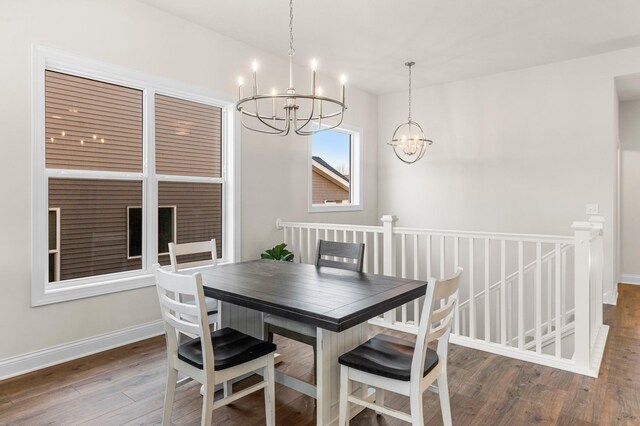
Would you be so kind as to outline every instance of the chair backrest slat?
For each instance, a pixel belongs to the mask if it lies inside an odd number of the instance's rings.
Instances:
[[[439,280],[429,277],[424,303],[424,307],[421,315],[418,333],[412,361],[411,373],[412,379],[418,380],[422,377],[428,342],[438,340],[437,351],[439,362],[447,363],[448,340],[456,304],[458,300],[459,279],[463,269],[457,266],[455,274],[445,279]]]
[[[200,333],[200,327],[194,323],[192,323],[183,319],[185,317],[178,317],[168,312],[165,317],[165,321],[173,327],[177,331],[188,336],[192,335],[202,337]]]
[[[446,299],[458,290],[458,275],[454,274],[454,275],[445,279],[437,281],[436,287],[434,291],[434,299],[437,300]]]
[[[177,244],[179,243],[169,243],[169,252],[171,263],[171,269],[175,272],[187,268],[198,266],[217,265],[217,252],[216,239],[203,241]],[[211,260],[196,261],[179,264],[178,261],[177,256],[181,256],[195,254],[199,254],[201,253],[211,253]]]
[[[160,304],[169,309],[170,311],[178,313],[178,314],[187,315],[194,317],[198,315],[199,311],[196,305],[192,304],[185,303],[177,301],[169,297],[165,294],[159,294],[159,300]]]
[[[433,311],[430,320],[433,324],[434,323],[441,320],[452,313],[456,303],[456,299],[450,296],[448,303],[440,308]]]
[[[364,243],[349,243],[319,240],[316,255],[316,266],[326,266],[336,268],[352,270],[362,272],[364,253],[365,247]],[[323,257],[331,257],[345,259],[349,261],[338,261],[331,259],[326,259]]]

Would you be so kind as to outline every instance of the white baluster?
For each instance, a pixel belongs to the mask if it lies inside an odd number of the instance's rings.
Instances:
[[[547,320],[547,329],[546,333],[548,334],[552,332],[553,315],[553,311],[551,307],[552,305],[552,296],[553,292],[552,287],[553,278],[552,269],[552,263],[550,259],[545,262],[547,262],[547,301],[546,305],[547,315],[546,314]]]
[[[500,306],[500,318],[501,340],[501,345],[506,345],[507,341],[507,317],[506,310],[507,312],[506,283],[506,241],[501,239],[501,260],[500,267],[501,271]]]
[[[469,238],[469,292],[470,296],[469,301],[469,337],[474,340],[476,336],[476,327],[475,320],[476,322],[475,301],[474,274],[474,238]]]
[[[307,263],[313,263],[313,260],[311,256],[311,227],[307,228]]]
[[[555,244],[555,355],[557,358],[561,358],[561,340],[562,336],[561,313],[561,245],[558,243]]]
[[[427,253],[426,252],[427,266],[427,277],[430,278],[432,277],[431,262],[432,249],[431,244],[432,240],[431,235],[427,235],[426,247]]]
[[[460,301],[459,299],[455,307],[455,334],[459,336],[461,331],[460,326],[460,313],[459,309]],[[459,237],[454,237],[454,271],[459,265]]]
[[[542,276],[541,243],[537,242],[536,245],[536,254],[535,277],[535,283],[534,287],[535,293],[534,301],[535,321],[535,339],[536,353],[541,355],[542,345],[541,327],[542,317],[542,284],[541,286]]]
[[[374,243],[374,274],[378,274],[379,272],[379,233],[375,232],[373,233]]]
[[[524,350],[525,339],[524,324],[524,252],[523,241],[518,241],[518,347],[520,350]]]
[[[445,277],[445,236],[441,236],[440,239],[440,279],[444,279]]]
[[[419,280],[419,238],[418,234],[414,234],[413,242],[414,252],[414,260],[413,258],[414,270],[413,277],[415,280]],[[413,300],[413,322],[415,326],[419,326],[419,298]]]
[[[484,269],[485,286],[484,297],[484,338],[486,342],[491,342],[491,318],[490,301],[491,297],[490,288],[490,240],[485,238],[484,251],[485,256]]]

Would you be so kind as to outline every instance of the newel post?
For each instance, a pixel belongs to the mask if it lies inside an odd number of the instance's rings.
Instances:
[[[594,315],[594,324],[599,327],[603,324],[603,299],[604,263],[604,253],[603,234],[605,219],[601,216],[590,216],[589,221],[593,226],[593,231],[597,233],[597,237],[593,240],[592,253],[592,261],[594,284],[592,291],[592,296],[594,312],[591,313]]]
[[[574,231],[575,251],[574,291],[575,305],[574,316],[575,314],[575,347],[574,360],[576,365],[585,369],[589,369],[590,365],[590,305],[591,301],[590,288],[590,241],[593,225],[589,222],[574,222],[571,227]]]
[[[396,276],[396,244],[393,232],[393,228],[398,219],[396,216],[390,215],[385,215],[380,218],[383,224],[383,274],[389,276]],[[394,309],[384,314],[384,321],[390,324],[394,323],[396,318]]]

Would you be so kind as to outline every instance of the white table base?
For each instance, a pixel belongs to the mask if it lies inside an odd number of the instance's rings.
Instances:
[[[276,381],[305,394],[317,398],[317,425],[334,425],[338,423],[340,374],[340,366],[337,359],[340,355],[353,349],[368,339],[368,323],[363,323],[339,333],[332,332],[321,328],[317,328],[317,386],[301,381],[276,370]],[[261,312],[228,303],[221,301],[219,305],[221,327],[230,327],[258,338],[263,338],[263,321]],[[352,410],[352,416],[361,411],[362,407]],[[368,390],[369,399],[374,396]]]

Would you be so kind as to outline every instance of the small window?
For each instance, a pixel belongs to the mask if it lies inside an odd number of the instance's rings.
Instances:
[[[165,207],[159,207],[158,212],[158,255],[168,254],[168,243],[175,241],[176,227],[176,206],[169,206]],[[128,233],[128,259],[138,258],[142,256],[142,209],[139,207],[127,207]]]
[[[310,188],[310,211],[332,211],[361,209],[359,181],[360,163],[360,133],[341,129],[320,131],[311,137]]]

